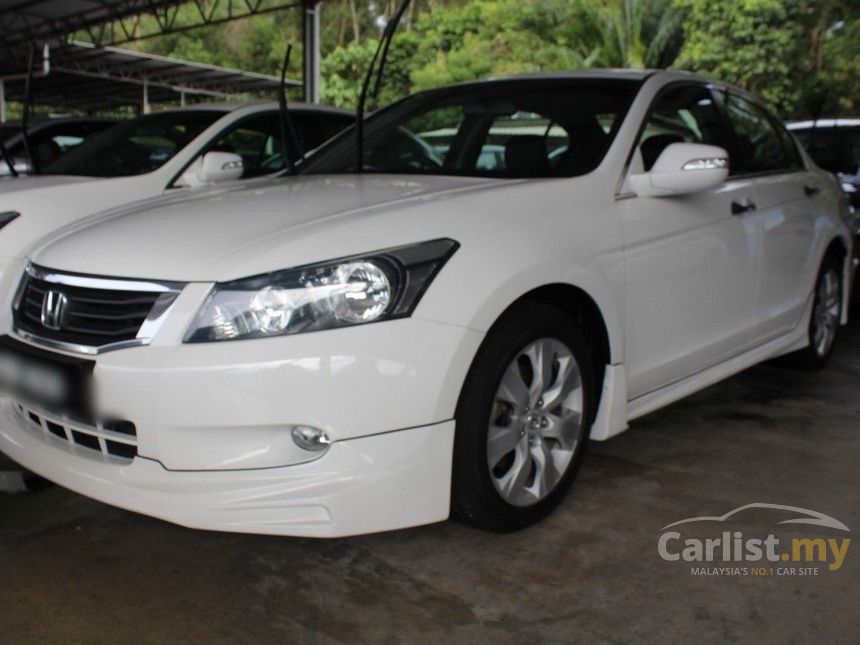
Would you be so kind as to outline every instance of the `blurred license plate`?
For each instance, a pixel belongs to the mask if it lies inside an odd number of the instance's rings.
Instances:
[[[17,341],[7,336],[0,336],[0,392],[22,402],[40,406],[48,411],[85,419],[89,417],[89,389],[94,362],[45,351]]]

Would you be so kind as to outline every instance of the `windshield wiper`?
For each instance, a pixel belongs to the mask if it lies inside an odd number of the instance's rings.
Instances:
[[[284,158],[285,165],[290,174],[296,174],[296,161],[304,161],[305,155],[299,142],[292,116],[289,110],[286,89],[286,77],[292,51],[291,43],[287,48],[282,66],[279,90],[279,114],[281,141],[281,153]],[[295,152],[297,159],[293,160],[293,152]],[[291,142],[294,150],[289,150]]]
[[[376,75],[376,81],[373,96],[378,98],[381,87],[385,66],[391,43],[401,20],[412,0],[404,0],[395,15],[386,24],[378,45],[364,79],[358,104],[356,128],[357,144],[357,165],[356,172],[361,173],[364,167],[364,117],[369,89],[374,76],[374,71],[379,60],[379,65]]]
[[[14,163],[11,156],[2,141],[0,141],[0,157],[6,164],[12,177],[18,177],[18,173],[14,166]]]

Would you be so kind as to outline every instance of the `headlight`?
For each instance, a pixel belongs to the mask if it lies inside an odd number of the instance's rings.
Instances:
[[[406,317],[410,315],[434,277],[459,246],[454,240],[442,239],[248,278],[227,283],[216,284],[196,317],[184,341],[189,343],[269,337],[328,329]]]

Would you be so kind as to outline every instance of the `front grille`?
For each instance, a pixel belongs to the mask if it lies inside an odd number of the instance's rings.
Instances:
[[[143,324],[153,312],[160,313],[174,300],[178,292],[174,289],[164,288],[149,290],[142,287],[151,283],[124,281],[121,289],[112,288],[118,281],[96,278],[81,280],[79,276],[65,276],[61,274],[50,274],[51,280],[46,279],[43,270],[31,267],[25,275],[14,312],[16,329],[29,333],[38,338],[86,347],[98,347],[131,341],[137,338]],[[48,299],[62,299],[62,305],[52,312]]]
[[[15,408],[33,430],[68,442],[73,445],[116,458],[132,461],[137,455],[137,438],[135,425],[128,421],[106,421],[93,426],[78,421],[51,415],[43,411],[34,409],[21,404],[15,404]]]

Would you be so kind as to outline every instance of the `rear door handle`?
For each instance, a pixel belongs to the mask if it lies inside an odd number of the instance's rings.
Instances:
[[[751,212],[755,211],[757,208],[756,204],[748,199],[743,202],[733,201],[731,205],[731,211],[733,215],[737,216],[745,214]]]
[[[812,184],[808,184],[804,186],[804,192],[807,197],[812,197],[816,195],[821,192],[821,188],[819,186]]]

